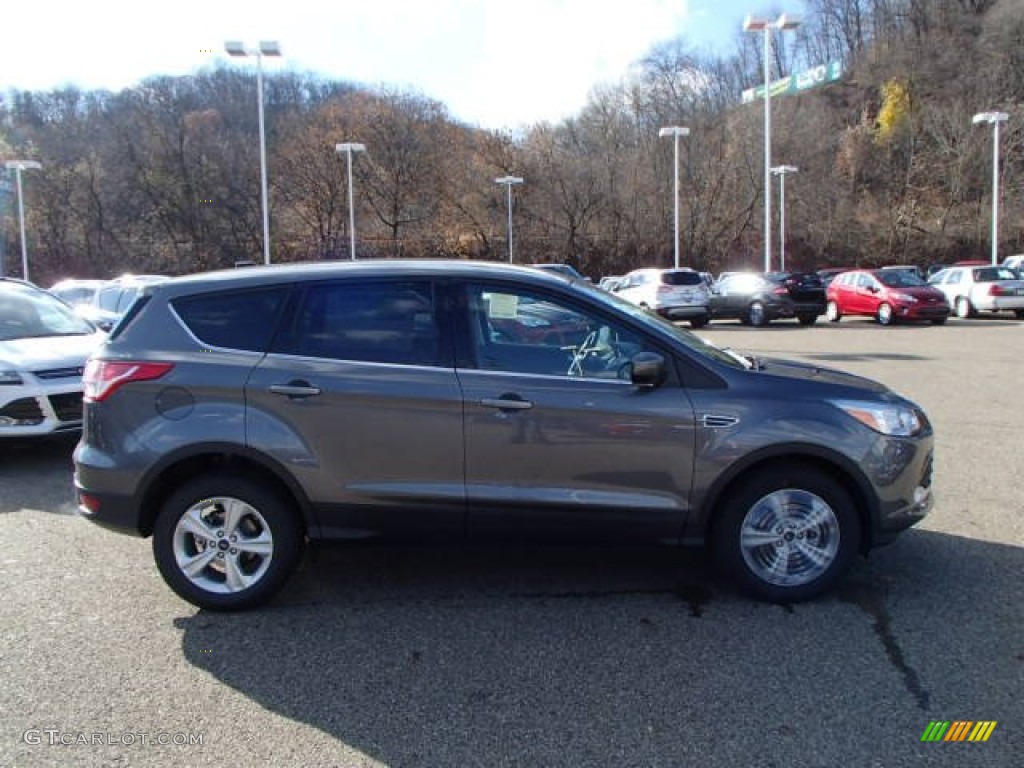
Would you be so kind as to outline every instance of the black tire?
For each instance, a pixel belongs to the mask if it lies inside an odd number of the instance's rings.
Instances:
[[[716,562],[725,574],[751,595],[770,602],[793,603],[815,598],[830,589],[849,569],[860,547],[861,527],[851,496],[834,478],[809,464],[795,462],[788,465],[773,465],[742,476],[718,506],[711,539]],[[807,557],[800,548],[814,548],[815,558]],[[784,573],[772,570],[771,565],[783,561]],[[745,546],[743,531],[747,532]]]
[[[797,316],[798,321],[800,325],[807,326],[815,324],[819,315],[815,313],[805,313]]]
[[[1014,310],[1014,314],[1017,319],[1024,319],[1024,310]]]
[[[254,607],[270,599],[281,587],[297,566],[304,546],[303,530],[294,504],[276,490],[247,476],[233,473],[216,473],[198,477],[174,492],[164,501],[155,524],[152,545],[157,566],[166,583],[182,598],[201,608],[219,611],[232,611]],[[191,576],[184,572],[182,563],[187,560],[204,561],[208,561]],[[187,514],[192,522],[190,526],[180,525]],[[232,523],[229,509],[233,509],[237,519]]]
[[[692,328],[697,329],[704,328],[708,323],[710,319],[706,316],[703,317],[693,318],[689,321]]]
[[[930,322],[934,325],[942,325],[946,323],[948,318],[944,317],[939,318],[933,318]]]

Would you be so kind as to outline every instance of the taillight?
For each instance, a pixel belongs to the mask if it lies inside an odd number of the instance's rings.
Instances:
[[[1012,295],[1014,293],[1002,285],[997,283],[994,283],[989,286],[988,293],[992,296],[999,296]]]
[[[788,290],[784,287],[779,286],[772,290],[773,294],[778,295],[784,295],[788,294]]]
[[[87,363],[83,376],[83,401],[88,402],[102,402],[122,386],[131,382],[158,379],[173,369],[173,363],[157,362],[108,361],[92,359]]]

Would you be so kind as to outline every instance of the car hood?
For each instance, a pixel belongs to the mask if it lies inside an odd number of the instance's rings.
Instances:
[[[27,371],[34,371],[73,366],[83,366],[87,358],[106,338],[106,333],[98,332],[87,335],[52,336],[0,341],[0,368]]]
[[[760,372],[771,376],[820,383],[828,385],[836,385],[867,391],[878,394],[889,393],[889,388],[883,384],[874,380],[835,369],[827,368],[805,363],[789,360],[770,358],[758,358]]]
[[[913,297],[919,300],[945,300],[945,295],[937,288],[930,286],[893,287],[889,286],[887,289],[889,293],[903,293]]]

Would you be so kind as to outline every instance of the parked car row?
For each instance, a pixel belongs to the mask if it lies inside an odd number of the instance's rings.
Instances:
[[[144,287],[170,279],[162,275],[142,275],[126,274],[109,280],[79,279],[69,279],[60,281],[52,286],[49,291],[69,304],[79,314],[103,330],[110,330],[120,317],[129,309]]]
[[[707,274],[690,269],[638,269],[623,276],[601,281],[599,286],[669,319],[687,321],[696,329],[713,320],[733,319],[757,327],[782,319],[795,319],[802,325],[812,325],[823,313],[831,322],[839,322],[845,315],[874,317],[882,326],[898,322],[922,321],[941,326],[954,311],[961,318],[973,317],[982,312],[1011,312],[1024,320],[1024,276],[1012,267],[966,262],[939,270],[927,282],[916,265],[893,265],[875,269],[827,269],[816,272],[724,272],[712,282]]]

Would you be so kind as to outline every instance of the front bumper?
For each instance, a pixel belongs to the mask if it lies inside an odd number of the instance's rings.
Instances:
[[[41,383],[37,386],[5,386],[0,389],[0,438],[13,437],[40,436],[81,430],[82,424],[82,393],[80,377],[71,387],[66,381],[63,385]]]

